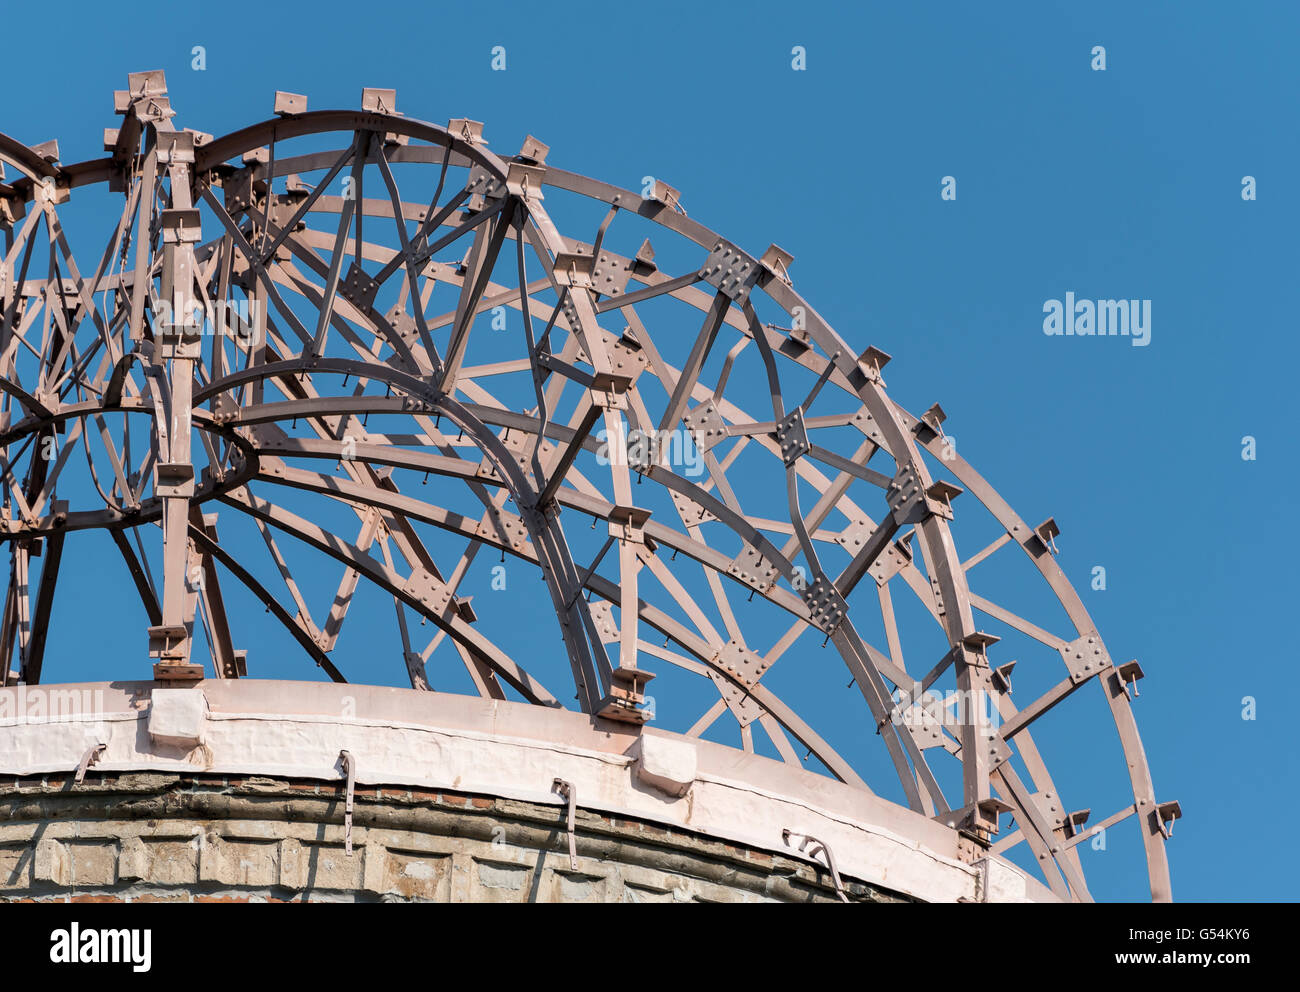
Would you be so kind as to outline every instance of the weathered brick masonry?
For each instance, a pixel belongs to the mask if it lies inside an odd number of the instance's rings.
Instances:
[[[506,799],[406,788],[358,787],[355,792],[352,856],[345,854],[342,784],[277,778],[136,773],[97,774],[94,770],[78,785],[69,774],[0,780],[0,898],[9,901],[195,901],[677,902],[830,901],[838,899],[827,873],[806,862],[641,821],[576,810],[577,872],[570,869],[563,809]],[[907,897],[845,878],[846,889],[856,901],[907,902]]]

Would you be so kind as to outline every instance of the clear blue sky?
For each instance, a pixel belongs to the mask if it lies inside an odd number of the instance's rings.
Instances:
[[[1296,601],[1294,417],[1300,91],[1295,51],[1300,9],[1290,4],[1130,3],[697,4],[400,4],[303,3],[295,10],[175,2],[10,8],[4,22],[15,43],[0,67],[9,94],[0,129],[29,144],[59,137],[65,164],[99,155],[101,128],[115,126],[110,97],[132,70],[164,68],[181,124],[218,134],[269,116],[274,89],[309,94],[312,108],[357,107],[362,86],[396,87],[403,112],[438,123],[461,116],[485,121],[493,149],[508,153],[530,132],[552,145],[551,162],[631,188],[651,173],[678,187],[691,214],[755,253],[774,240],[795,254],[795,285],[848,340],[891,352],[890,391],[914,412],[941,401],[964,454],[1032,523],[1052,514],[1062,526],[1061,560],[1117,658],[1140,658],[1147,675],[1136,710],[1161,797],[1180,799],[1184,812],[1170,847],[1176,899],[1294,899],[1296,862],[1269,834],[1299,817],[1290,678],[1298,649],[1283,633]],[[1044,336],[1042,306],[1070,291],[1083,299],[1122,297],[1152,300],[1152,343]],[[76,630],[51,638],[50,677],[90,677],[91,660],[68,661]],[[1097,896],[1141,896],[1141,887],[1102,860],[1089,863]],[[67,577],[100,613],[93,580]],[[492,46],[506,46],[508,71],[490,71]],[[1089,590],[1092,566],[1107,568],[1108,589]],[[957,200],[940,200],[941,177],[956,177]],[[791,48],[806,47],[807,71],[791,71]],[[1106,71],[1090,69],[1094,45],[1106,47]],[[1256,177],[1257,200],[1242,200],[1242,177]],[[1242,436],[1256,438],[1257,459],[1242,460]],[[1257,698],[1257,720],[1242,720],[1244,696]],[[205,48],[205,71],[191,69],[194,45]]]

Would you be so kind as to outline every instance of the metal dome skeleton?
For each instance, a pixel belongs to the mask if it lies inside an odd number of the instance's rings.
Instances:
[[[135,73],[115,99],[122,126],[106,134],[107,158],[62,167],[55,144],[30,148],[0,135],[0,157],[15,172],[0,187],[5,256],[0,275],[0,454],[5,472],[2,528],[13,555],[2,629],[8,684],[41,682],[50,612],[68,535],[96,527],[111,533],[144,603],[155,678],[180,682],[204,678],[203,658],[193,653],[196,618],[205,625],[212,676],[237,679],[256,667],[236,646],[240,618],[227,613],[222,583],[246,586],[332,680],[346,681],[335,647],[360,579],[392,596],[411,687],[437,688],[428,663],[438,646],[455,652],[482,698],[520,698],[634,724],[647,720],[646,683],[666,664],[699,677],[714,701],[683,724],[696,736],[727,714],[751,751],[756,723],[784,761],[800,765],[799,746],[839,780],[868,789],[862,773],[771,687],[770,669],[795,664],[790,648],[828,644],[845,664],[862,717],[856,735],[881,738],[907,804],[998,852],[1026,842],[1051,889],[1063,898],[1090,899],[1079,854],[1089,812],[1067,810],[1030,733],[1076,690],[1102,694],[1118,732],[1132,799],[1088,827],[1137,819],[1154,899],[1170,898],[1165,841],[1178,804],[1158,803],[1130,705],[1138,664],[1116,665],[1054,557],[1055,522],[1031,527],[946,443],[939,406],[913,417],[885,393],[885,352],[851,347],[795,292],[781,248],[753,257],[685,214],[677,190],[650,179],[640,194],[550,166],[546,146],[530,137],[514,157],[492,154],[473,120],[438,127],[398,114],[393,91],[365,90],[362,111],[307,111],[303,96],[276,94],[275,118],[219,138],[176,127],[161,72]],[[540,569],[577,696],[548,687],[479,620],[460,585],[481,549]],[[1061,635],[971,591],[967,573],[1005,546],[1044,583],[1070,623]],[[79,264],[58,217],[64,203],[106,188],[126,201],[101,253]],[[1010,700],[1012,660],[976,622],[977,614],[1038,644],[1056,670],[1050,687],[1020,708]],[[345,566],[328,615],[318,623],[276,539],[278,534]],[[255,575],[245,554],[217,538],[217,515],[252,519],[285,585],[287,604]],[[912,596],[947,649],[902,661],[910,632],[896,613],[894,595]],[[999,534],[962,558],[954,536],[971,500],[983,505]],[[351,533],[283,505],[289,489],[350,509],[357,523]],[[950,721],[922,695],[944,686],[993,706]],[[596,207],[598,223],[561,235],[546,198]],[[58,483],[82,460],[97,503],[58,499]],[[464,552],[440,561],[422,535],[433,527],[462,541]],[[785,617],[775,639],[748,617],[761,606]],[[470,364],[473,337],[488,334],[497,360]],[[407,611],[438,629],[425,648],[414,642]],[[160,528],[162,573],[156,583],[146,560]],[[861,633],[868,610],[878,612],[883,644]],[[480,327],[494,312],[510,314],[511,334]],[[1018,829],[995,842],[1000,814],[1009,811]],[[781,519],[753,511],[768,496],[784,507]],[[634,219],[654,240],[623,235]],[[700,474],[681,471],[685,450]],[[397,177],[420,193],[404,199]]]

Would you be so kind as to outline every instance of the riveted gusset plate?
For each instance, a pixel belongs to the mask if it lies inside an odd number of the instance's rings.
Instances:
[[[775,583],[779,573],[777,566],[769,561],[753,546],[746,544],[728,568],[728,573],[762,592],[768,591]]]
[[[613,605],[603,600],[594,600],[588,604],[592,619],[601,642],[606,644],[615,643],[620,640],[620,631],[613,615]]]
[[[693,500],[692,500],[674,490],[670,492],[670,496],[682,519],[683,523],[686,527],[698,526],[703,523],[716,520],[717,516]]]
[[[1112,667],[1112,662],[1099,635],[1090,631],[1061,648],[1060,652],[1069,672],[1071,683],[1078,684]]]
[[[724,703],[742,727],[746,727],[761,716],[763,711],[757,702],[743,689],[718,672],[710,671],[710,675]]]
[[[833,634],[843,622],[848,612],[848,605],[831,580],[823,575],[818,575],[812,582],[807,584],[802,591],[802,596],[810,611],[810,621],[826,634]]]
[[[738,304],[746,300],[761,271],[758,261],[723,239],[718,239],[699,273],[701,278]]]
[[[799,407],[776,424],[776,435],[783,461],[787,467],[791,466],[811,448],[802,411]]]
[[[683,422],[687,428],[695,437],[695,443],[702,452],[708,451],[727,437],[726,425],[712,398],[708,398],[688,412],[683,418]]]
[[[716,662],[738,681],[751,688],[758,683],[769,667],[769,663],[761,656],[749,649],[741,642],[733,638],[722,647]]]

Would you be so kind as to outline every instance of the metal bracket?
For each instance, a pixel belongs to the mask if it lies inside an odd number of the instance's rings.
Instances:
[[[769,247],[760,259],[760,265],[770,273],[788,285],[792,284],[788,269],[794,259],[793,255],[773,243]]]
[[[567,829],[570,869],[575,872],[579,869],[576,856],[575,816],[576,793],[572,784],[560,778],[555,778],[552,787],[552,792],[557,792],[567,801]]]
[[[946,414],[937,402],[922,414],[916,426],[917,432],[928,430],[938,436],[943,436],[942,424],[946,419]]]
[[[1167,839],[1171,838],[1173,821],[1182,817],[1181,806],[1176,800],[1157,804],[1155,811],[1162,835]]]
[[[640,726],[648,721],[652,714],[644,706],[646,699],[644,692],[645,684],[655,677],[655,673],[632,666],[619,665],[611,670],[611,685],[609,694],[600,702],[596,715],[602,718]]]
[[[915,531],[910,531],[901,538],[890,543],[884,549],[868,567],[868,572],[879,586],[884,586],[896,575],[913,560],[913,553],[910,545],[915,535]],[[855,556],[876,530],[867,520],[859,519],[854,521],[840,534],[836,535],[835,539],[851,556]]]
[[[1074,837],[1081,833],[1083,825],[1088,821],[1091,811],[1090,807],[1069,813],[1064,817],[1063,824],[1067,837]]]
[[[884,387],[884,383],[881,372],[886,364],[890,361],[892,356],[873,346],[870,346],[858,356],[857,361],[859,367],[868,380]]]
[[[1010,694],[1012,690],[1011,685],[1011,673],[1017,662],[1013,660],[1001,666],[991,672],[991,680],[994,688],[1003,693]]]
[[[1116,674],[1119,684],[1130,700],[1140,696],[1136,685],[1137,681],[1144,677],[1144,673],[1139,663],[1135,659],[1130,661],[1118,667]]]
[[[305,95],[295,94],[276,90],[274,100],[273,113],[277,116],[290,116],[307,112],[308,101]]]
[[[645,199],[665,205],[685,215],[685,211],[680,207],[680,191],[655,178],[652,184],[648,195]]]
[[[350,857],[353,853],[352,842],[352,822],[354,799],[355,775],[356,766],[355,759],[348,750],[341,750],[340,757],[346,778],[345,821],[345,854]]]
[[[542,167],[513,162],[508,165],[506,185],[508,191],[519,199],[532,202],[544,199],[542,188],[546,170]]]
[[[819,854],[824,858],[825,864],[831,875],[836,893],[840,900],[846,903],[850,902],[837,869],[832,853],[825,843],[810,835],[797,833],[785,827],[782,831],[782,840],[787,846],[791,846],[791,837],[801,837],[802,841],[798,846],[799,852],[807,854],[811,858],[815,858]]]
[[[1042,551],[1058,554],[1054,540],[1061,532],[1054,519],[1049,517],[1035,528],[1033,535],[1027,543],[1036,542],[1040,546]]]
[[[964,648],[963,657],[964,662],[972,667],[989,669],[988,648],[1000,640],[998,636],[978,631],[967,635],[962,638],[962,644]]]
[[[81,784],[85,777],[87,770],[100,759],[106,750],[107,745],[101,742],[95,744],[88,748],[81,758],[75,772],[74,783]]]

